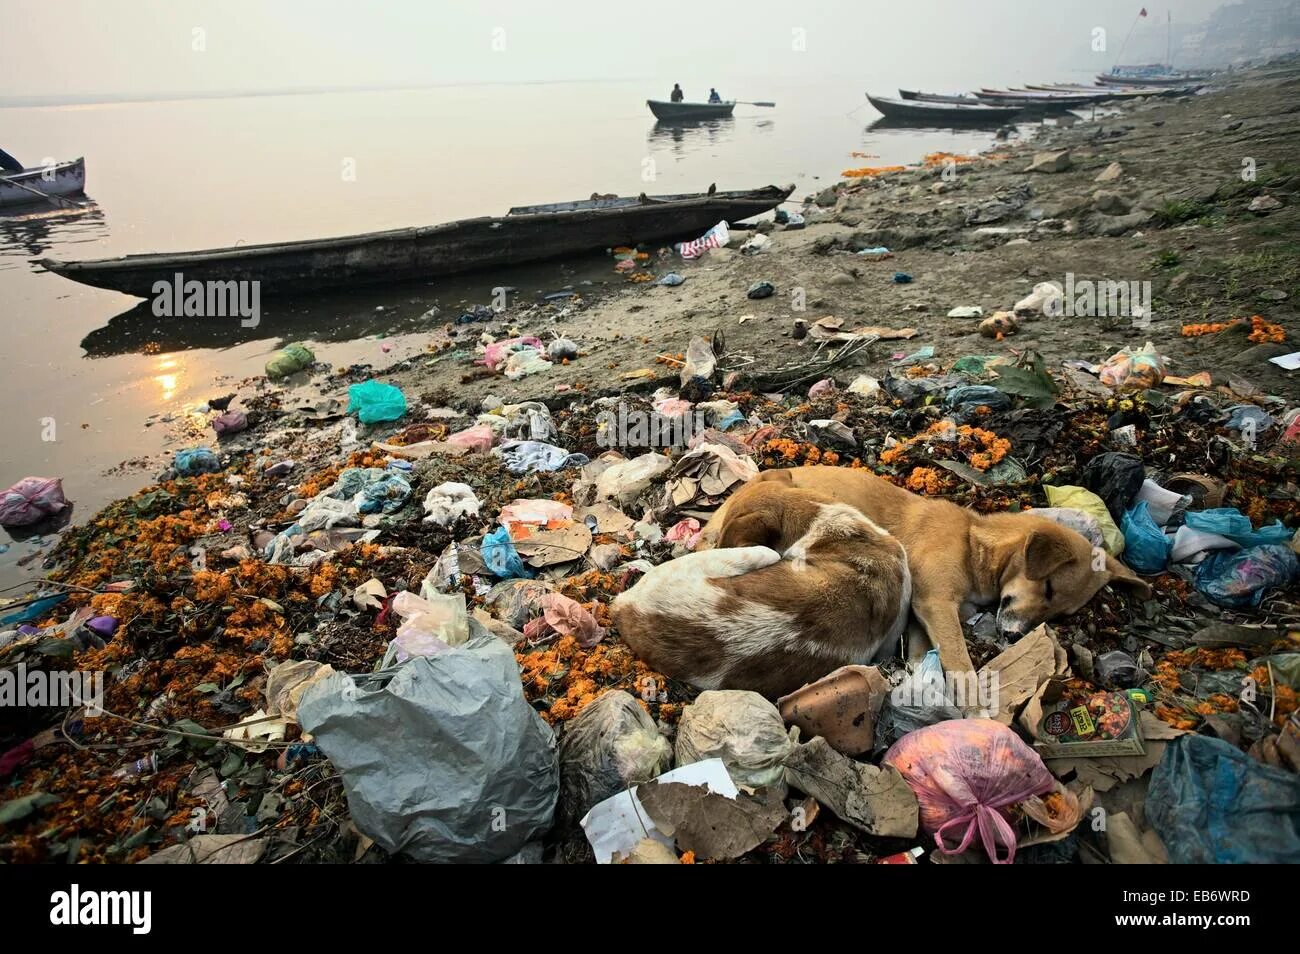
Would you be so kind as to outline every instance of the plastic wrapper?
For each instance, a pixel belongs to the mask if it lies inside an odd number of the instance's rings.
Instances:
[[[205,447],[196,447],[181,450],[176,453],[173,465],[178,474],[182,476],[193,476],[220,471],[222,467],[219,456],[212,449]]]
[[[1259,864],[1300,863],[1300,786],[1294,773],[1262,764],[1224,740],[1188,733],[1168,744],[1162,759],[1152,772],[1145,805],[1145,814],[1166,848],[1171,864],[1241,863]]]
[[[1104,501],[1094,493],[1082,487],[1074,486],[1055,486],[1045,485],[1043,489],[1050,507],[1060,507],[1071,508],[1083,511],[1095,519],[1099,525],[1103,538],[1103,547],[1110,554],[1117,557],[1125,551],[1125,539],[1123,533],[1113,520]]]
[[[1163,380],[1166,372],[1166,359],[1159,354],[1152,342],[1147,342],[1142,349],[1123,349],[1104,361],[1098,374],[1101,383],[1118,390],[1139,390],[1157,387]]]
[[[67,507],[60,478],[50,478],[31,476],[24,478],[5,490],[0,497],[0,526],[11,527],[27,526],[38,522],[46,517],[59,513]]]
[[[1113,520],[1118,521],[1131,506],[1142,489],[1145,477],[1145,468],[1140,458],[1126,453],[1109,452],[1094,456],[1089,460],[1082,473],[1082,482],[1085,487],[1097,495],[1104,503]]]
[[[1286,544],[1292,537],[1293,531],[1284,526],[1280,520],[1254,531],[1251,520],[1235,508],[1224,507],[1186,513],[1184,524],[1192,529],[1225,537],[1245,548],[1265,544]]]
[[[1045,518],[1074,531],[1084,537],[1094,546],[1104,546],[1105,541],[1100,526],[1096,518],[1084,511],[1066,507],[1034,508],[1028,512],[1034,516]]]
[[[313,352],[301,343],[294,343],[286,346],[265,364],[265,372],[270,379],[280,379],[305,369],[313,364],[315,360]]]
[[[758,693],[741,690],[710,690],[700,694],[693,703],[684,709],[678,726],[675,746],[676,762],[680,766],[720,757],[732,779],[739,785],[753,788],[779,786],[784,793],[784,762],[795,746],[785,731],[784,721],[774,705]]]
[[[218,436],[242,432],[248,428],[248,420],[246,414],[242,411],[234,410],[221,413],[211,421],[212,427]]]
[[[525,566],[512,541],[507,528],[502,527],[484,536],[480,548],[481,555],[490,572],[501,578],[533,577],[533,573]]]
[[[672,466],[672,461],[664,455],[651,452],[632,459],[613,464],[602,471],[596,479],[596,500],[616,499],[626,503],[632,502],[649,487],[654,479]]]
[[[479,424],[447,436],[447,443],[466,448],[473,452],[485,452],[491,449],[495,439],[492,427],[486,424]]]
[[[960,424],[969,423],[986,414],[981,408],[988,408],[990,412],[998,412],[1011,409],[1011,397],[991,385],[969,385],[954,388],[945,395],[943,405],[945,414]]]
[[[560,816],[565,824],[575,824],[596,804],[631,786],[648,781],[668,770],[672,758],[671,745],[658,731],[654,722],[637,700],[626,691],[616,690],[604,694],[588,705],[566,725],[559,751],[560,775]]]
[[[313,685],[299,702],[298,720],[338,770],[346,792],[350,814],[358,829],[391,853],[403,853],[423,863],[486,863],[504,860],[550,829],[558,796],[559,776],[554,733],[526,701],[512,649],[471,619],[471,638],[465,645],[435,656],[413,658],[377,688],[375,677],[332,676]]]
[[[446,595],[431,591],[422,597],[404,590],[396,594],[391,604],[392,612],[403,620],[391,645],[392,650],[398,662],[403,662],[410,657],[437,654],[464,643],[470,637],[464,593]]]
[[[375,380],[370,380],[351,385],[348,389],[349,401],[347,413],[356,413],[360,422],[366,424],[397,420],[407,412],[407,403],[401,388]]]
[[[423,508],[426,513],[423,523],[447,527],[463,516],[475,516],[479,513],[480,503],[471,487],[463,483],[445,482],[429,490],[423,502]]]
[[[1286,546],[1271,544],[1234,551],[1215,550],[1196,567],[1195,587],[1210,600],[1220,606],[1238,608],[1258,606],[1268,590],[1289,585],[1296,577],[1300,567],[1295,553]]]
[[[990,860],[997,865],[1014,861],[1017,836],[1010,822],[1010,808],[1033,796],[1053,791],[1056,782],[1040,757],[1009,728],[990,719],[950,720],[915,731],[894,744],[885,755],[884,762],[897,768],[919,799],[921,825],[944,854],[960,854],[969,848],[977,836]]]
[[[1151,518],[1146,501],[1140,501],[1122,516],[1121,527],[1125,541],[1125,562],[1137,573],[1148,575],[1163,573],[1167,568],[1171,546],[1170,540]]]

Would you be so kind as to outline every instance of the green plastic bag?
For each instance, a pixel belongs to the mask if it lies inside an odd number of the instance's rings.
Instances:
[[[315,357],[312,351],[300,343],[293,343],[284,348],[266,364],[265,369],[267,376],[273,380],[283,378],[309,367],[315,362]]]
[[[348,392],[349,398],[347,413],[356,412],[361,423],[369,424],[378,422],[391,421],[401,418],[407,412],[407,403],[402,391],[395,386],[374,380],[350,385]]]
[[[1044,486],[1049,507],[1068,507],[1083,511],[1096,519],[1103,536],[1103,549],[1113,556],[1118,557],[1125,550],[1125,538],[1119,527],[1115,523],[1102,499],[1098,496],[1085,488],[1077,486]]]

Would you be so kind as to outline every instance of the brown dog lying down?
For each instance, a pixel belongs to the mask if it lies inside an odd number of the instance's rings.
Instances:
[[[747,492],[766,486],[819,493],[855,508],[900,541],[906,552],[912,579],[911,609],[949,672],[973,669],[960,622],[976,606],[996,607],[998,625],[1003,635],[1014,639],[1047,620],[1079,610],[1108,582],[1130,585],[1151,593],[1148,585],[1114,557],[1094,547],[1078,533],[1030,513],[981,515],[943,500],[918,496],[861,470],[827,466],[764,471],[724,503],[704,529],[697,548],[722,545],[728,527],[745,518],[756,498]]]
[[[907,621],[911,585],[905,553],[899,542],[851,507],[838,504],[822,493],[770,483],[753,483],[736,491],[733,518],[716,527],[720,548],[688,554],[654,568],[613,603],[613,623],[634,653],[660,672],[703,689],[749,689],[774,699],[849,663],[867,663],[892,651]]]

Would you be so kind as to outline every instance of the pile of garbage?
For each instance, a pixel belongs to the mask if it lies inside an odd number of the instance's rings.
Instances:
[[[65,534],[51,572],[32,593],[0,604],[0,673],[102,673],[102,694],[23,710],[0,738],[0,859],[7,861],[373,861],[397,854],[421,861],[774,862],[1300,861],[1300,629],[1296,628],[1300,411],[1238,379],[1170,379],[1153,348],[1049,370],[1034,354],[941,361],[931,349],[896,355],[883,379],[843,370],[782,380],[730,370],[710,339],[698,338],[679,356],[679,386],[592,399],[577,390],[542,401],[435,404],[376,378],[349,384],[347,398],[302,409],[266,404],[215,446],[182,450],[166,478]],[[651,670],[612,631],[608,604],[651,567],[692,550],[715,507],[763,469],[816,463],[867,469],[918,494],[941,495],[984,512],[1032,509],[1077,530],[1149,580],[1150,600],[1105,591],[1078,613],[1008,644],[986,613],[963,621],[977,672],[967,686],[944,674],[933,651],[917,663],[844,667],[776,702],[746,691],[700,691]],[[579,353],[573,341],[517,337],[480,343],[484,369],[520,378]],[[66,506],[55,480],[29,477],[4,494],[6,520],[44,519]],[[816,326],[844,349],[878,340],[831,323]],[[311,355],[278,356],[277,374]]]

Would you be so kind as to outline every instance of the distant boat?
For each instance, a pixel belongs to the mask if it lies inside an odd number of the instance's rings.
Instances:
[[[84,157],[57,163],[51,166],[30,168],[16,173],[0,173],[0,207],[5,207],[47,202],[37,192],[52,196],[69,196],[83,194],[86,176]],[[27,187],[19,189],[18,184]]]
[[[658,120],[696,120],[726,118],[732,116],[736,102],[710,103],[694,103],[647,100],[647,105]]]
[[[1027,90],[1062,93],[1091,94],[1101,99],[1128,99],[1140,97],[1166,97],[1193,93],[1201,87],[1195,85],[1176,87],[1127,87],[1087,86],[1076,84],[1026,84]]]
[[[146,298],[153,295],[156,282],[191,281],[222,283],[258,280],[261,296],[300,295],[337,287],[398,283],[548,259],[626,244],[694,238],[720,221],[739,221],[773,209],[793,192],[794,185],[742,191],[592,199],[512,208],[506,216],[473,218],[440,225],[313,240],[221,248],[189,252],[140,254],[87,261],[39,260],[47,270],[76,282]]]
[[[1022,111],[1017,107],[999,107],[976,104],[972,105],[897,99],[874,96],[868,93],[866,97],[873,107],[890,119],[914,122],[940,121],[944,123],[975,124],[996,124],[1010,119]]]

